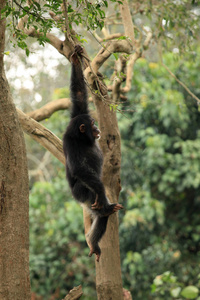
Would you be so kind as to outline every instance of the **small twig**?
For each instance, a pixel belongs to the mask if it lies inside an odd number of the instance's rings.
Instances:
[[[174,73],[161,61],[161,64],[174,79],[186,90],[188,94],[189,94],[199,103],[200,103],[200,99],[194,94],[193,94],[189,88],[182,82],[178,79]]]
[[[162,54],[162,48],[160,44],[161,43],[158,43],[159,49],[159,55],[161,64],[174,79],[186,90],[188,94],[192,96],[192,98],[193,98],[199,103],[200,103],[200,99],[194,94],[191,91],[183,82],[179,80],[173,72],[163,63]]]
[[[20,8],[24,11],[29,15],[29,14],[34,16],[35,17],[42,19],[46,20],[44,19],[46,18],[42,18],[39,14],[34,13],[29,10],[28,10],[25,8],[15,0],[11,1],[13,2]]]
[[[150,31],[146,31],[145,29],[145,31],[147,34],[146,38],[143,44],[144,51],[145,50],[149,47],[150,42],[152,38],[152,32]]]
[[[102,42],[111,40],[119,38],[125,35],[121,33],[117,33],[111,34],[103,38],[98,37],[96,33],[95,34],[98,39],[99,39],[99,43],[103,43]]]

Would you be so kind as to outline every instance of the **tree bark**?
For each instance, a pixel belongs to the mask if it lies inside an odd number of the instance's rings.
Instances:
[[[60,161],[65,165],[65,159],[63,151],[62,141],[49,130],[28,116],[18,109],[17,108],[18,117],[22,127],[24,131],[28,134],[35,140],[39,143],[46,149],[50,152]]]
[[[118,203],[119,193],[121,189],[120,178],[121,154],[121,146],[120,135],[117,122],[116,113],[112,111],[110,111],[108,94],[106,96],[106,104],[97,96],[94,97],[94,101],[97,108],[99,127],[103,134],[102,138],[100,140],[100,145],[104,155],[103,176],[103,181],[106,191],[107,196],[112,203]],[[99,262],[96,262],[96,287],[98,299],[123,300],[123,294],[120,259],[120,258],[118,227],[118,215],[115,213],[109,217],[107,229],[105,234],[100,243],[100,247],[102,251],[102,254]]]
[[[28,197],[28,173],[25,146],[24,140],[21,128],[18,120],[16,111],[11,96],[7,80],[4,72],[3,59],[5,36],[5,19],[1,19],[0,22],[0,299],[7,300],[26,300],[30,299],[29,263],[29,227],[28,212],[29,208]],[[6,1],[0,0],[0,11],[4,6]]]

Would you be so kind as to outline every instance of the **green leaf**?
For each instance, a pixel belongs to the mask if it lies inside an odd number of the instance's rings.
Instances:
[[[115,58],[115,60],[118,60],[119,56],[115,53],[113,53],[113,55]]]
[[[198,295],[199,291],[197,287],[193,286],[189,286],[185,288],[184,288],[181,293],[181,294],[184,298],[191,299],[195,299]]]
[[[154,282],[155,286],[159,286],[163,284],[163,282],[161,276],[156,276],[156,279],[155,277],[153,284]]]
[[[128,38],[126,36],[122,36],[118,38],[116,39],[118,40],[126,40]]]
[[[26,56],[28,57],[30,53],[29,49],[27,47],[25,51],[26,51]]]
[[[170,292],[171,296],[175,298],[177,298],[179,296],[181,289],[180,287],[175,287],[177,288],[173,288]]]

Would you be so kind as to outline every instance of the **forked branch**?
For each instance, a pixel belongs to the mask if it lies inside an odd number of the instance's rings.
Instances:
[[[62,142],[62,141],[49,130],[34,120],[29,117],[20,110],[18,108],[17,111],[20,123],[24,131],[40,144],[46,149],[54,155],[61,163],[65,165],[65,158],[63,153]]]

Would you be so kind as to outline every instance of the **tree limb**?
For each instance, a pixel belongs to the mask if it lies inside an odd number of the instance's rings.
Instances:
[[[142,46],[141,44],[138,44],[137,48],[135,53],[131,55],[129,61],[127,65],[127,69],[126,84],[124,88],[122,88],[121,92],[124,93],[125,93],[129,92],[131,88],[131,84],[133,75],[133,70],[135,62],[140,58],[143,52],[143,49],[144,48],[147,49],[152,37],[152,33],[149,31],[147,34],[146,38],[143,44],[143,47]]]
[[[92,85],[95,78],[94,74],[97,74],[98,70],[111,55],[113,53],[117,53],[115,52],[121,53],[125,53],[130,54],[132,49],[131,45],[128,40],[121,40],[117,41],[111,41],[107,43],[105,47],[102,48],[96,56],[91,63],[92,68],[93,72],[91,71],[90,67],[87,67],[84,73],[87,80],[90,85]]]
[[[69,60],[72,53],[73,49],[72,45],[70,48],[70,43],[67,43],[66,40],[64,42],[51,33],[46,32],[46,37],[49,41],[48,42],[55,48],[56,48],[59,53],[63,55]],[[33,27],[30,26],[28,29],[26,26],[28,18],[28,16],[27,15],[23,17],[22,17],[19,22],[18,25],[18,29],[22,30],[24,33],[31,37],[38,38],[44,35]]]
[[[75,287],[71,290],[70,290],[69,294],[62,300],[76,300],[80,298],[83,294],[82,288],[80,284],[78,287]]]
[[[112,88],[112,98],[114,103],[116,103],[120,98],[120,88],[122,83],[125,79],[126,60],[123,56],[122,56],[115,62],[115,67],[114,78]],[[122,75],[123,73],[124,75],[124,76]]]
[[[132,42],[132,46],[134,46],[136,42],[135,38],[134,27],[132,20],[132,18],[129,7],[127,0],[123,0],[123,4],[119,4],[120,9],[123,23],[125,31],[125,35],[130,38],[131,42]]]
[[[50,117],[53,113],[57,111],[62,110],[68,109],[71,105],[71,100],[68,98],[60,98],[62,99],[55,100],[50,102],[38,109],[34,111],[27,113],[27,115],[37,121],[39,121],[38,122]]]
[[[21,110],[17,109],[18,116],[22,127],[24,131],[51,153],[64,165],[65,165],[65,158],[63,153],[62,142],[59,138],[54,135],[53,133],[37,122],[22,112]]]
[[[60,110],[65,110],[70,108],[71,106],[71,99],[69,98],[62,98],[50,102],[38,109],[27,113],[25,114],[38,122],[39,122],[50,117],[51,117],[52,114]],[[90,112],[93,118],[96,119],[96,111],[92,111]],[[88,100],[89,102],[93,102],[92,98],[90,96]]]
[[[95,37],[98,39],[99,43],[103,43],[102,42],[111,40],[119,38],[125,35],[121,33],[106,34],[104,37],[105,38],[100,38],[95,32]],[[103,29],[102,30],[103,32]]]

